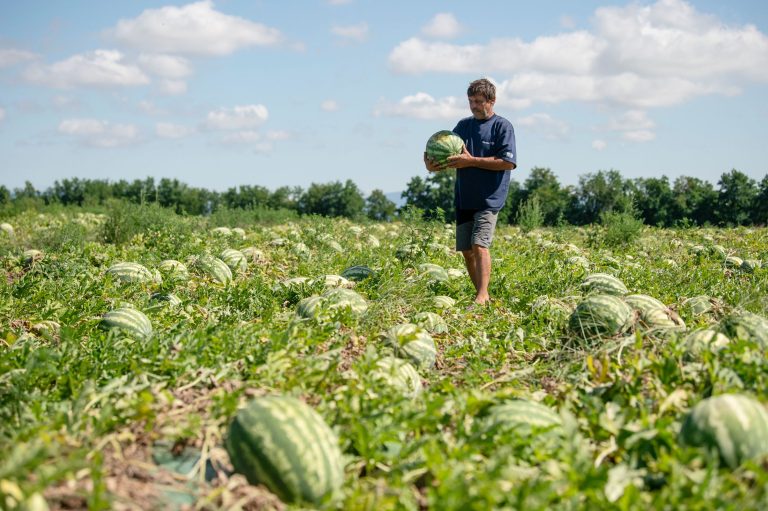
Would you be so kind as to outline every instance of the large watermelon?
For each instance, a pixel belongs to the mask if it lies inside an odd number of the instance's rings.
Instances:
[[[423,389],[421,378],[418,372],[408,361],[392,356],[387,356],[378,360],[376,364],[376,369],[372,372],[372,376],[376,379],[383,382],[395,390],[402,392],[404,396],[414,397],[420,394]]]
[[[631,327],[634,317],[632,309],[619,297],[608,294],[588,295],[578,305],[570,316],[569,325],[571,330],[579,337],[586,340],[603,337],[613,337],[626,331]]]
[[[251,485],[262,484],[286,502],[301,502],[318,503],[341,487],[344,476],[342,456],[337,437],[316,411],[300,400],[286,396],[265,396],[254,399],[238,412],[230,425],[225,445],[235,471],[244,475]]]
[[[625,285],[621,280],[614,276],[606,273],[594,273],[587,276],[583,281],[580,286],[586,294],[604,294],[622,296],[626,295],[628,291]]]
[[[114,264],[108,268],[107,273],[113,276],[123,282],[131,283],[142,282],[150,282],[155,281],[159,283],[162,281],[159,272],[152,272],[143,265],[135,262],[120,262]]]
[[[709,448],[717,450],[723,462],[732,468],[737,468],[743,461],[768,454],[768,412],[762,403],[751,397],[740,394],[722,394],[702,400],[691,409],[684,420],[679,434],[680,440],[684,445]]]
[[[437,164],[444,164],[449,156],[457,155],[462,153],[464,144],[461,138],[452,131],[442,130],[435,133],[428,139],[425,151],[428,158]]]
[[[131,307],[121,307],[105,313],[101,321],[102,326],[108,329],[118,329],[133,337],[140,339],[147,339],[152,336],[153,331],[151,323],[145,314],[138,310]]]
[[[421,368],[429,368],[433,367],[436,361],[437,351],[434,340],[428,332],[422,327],[409,323],[405,323],[391,327],[383,336],[384,342],[392,348],[397,356],[411,360],[417,366]]]
[[[374,271],[367,266],[363,265],[356,265],[347,268],[339,275],[350,280],[357,281],[361,281],[370,277],[374,276]]]
[[[515,399],[496,404],[487,409],[480,422],[482,431],[489,433],[508,430],[513,430],[522,435],[529,435],[533,433],[540,433],[544,430],[562,432],[563,423],[561,417],[556,411],[541,403],[525,399]]]
[[[233,279],[233,275],[229,266],[219,258],[207,254],[197,258],[195,261],[195,267],[206,276],[217,283],[225,285],[229,284]]]
[[[768,319],[756,314],[745,311],[736,311],[722,319],[720,323],[720,328],[727,336],[733,340],[739,339],[754,342],[765,348],[768,347]]]

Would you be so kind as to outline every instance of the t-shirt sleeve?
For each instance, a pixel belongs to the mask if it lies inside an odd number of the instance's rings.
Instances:
[[[517,165],[516,141],[515,136],[514,129],[511,123],[507,122],[501,125],[497,135],[497,146],[496,157],[515,164]]]

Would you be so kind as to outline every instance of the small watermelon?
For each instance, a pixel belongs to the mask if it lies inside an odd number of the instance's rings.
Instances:
[[[464,146],[463,140],[453,132],[448,130],[441,130],[430,136],[426,144],[425,153],[428,158],[437,164],[445,164],[448,157],[461,154]]]

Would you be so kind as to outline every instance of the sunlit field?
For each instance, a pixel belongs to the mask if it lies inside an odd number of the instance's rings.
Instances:
[[[159,208],[138,206],[96,213],[74,208],[16,214],[2,218],[0,312],[0,509],[458,509],[768,509],[768,415],[761,404],[768,402],[768,231],[764,228],[644,228],[632,237],[611,225],[534,229],[500,225],[494,242],[490,306],[471,307],[474,291],[460,256],[453,249],[453,226],[408,215],[390,224],[310,217],[283,222],[256,222],[246,216],[183,217]],[[267,422],[262,409],[242,431],[231,427],[239,413],[270,395],[298,400],[297,425],[313,411],[332,434],[276,435],[250,452],[238,451],[264,431],[278,430],[281,421]],[[340,471],[315,498],[291,489],[292,480],[315,482],[335,470],[325,457],[339,454]],[[238,465],[234,458],[274,464],[269,479]],[[703,406],[722,395],[732,400],[707,409]]]

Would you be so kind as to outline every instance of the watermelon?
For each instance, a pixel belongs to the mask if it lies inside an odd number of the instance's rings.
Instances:
[[[432,304],[435,308],[440,310],[453,308],[457,302],[452,297],[445,295],[437,295],[432,298]]]
[[[762,268],[762,261],[755,259],[745,259],[740,266],[741,270],[747,273],[754,273],[755,270]]]
[[[685,345],[687,353],[691,355],[698,355],[705,351],[717,351],[722,349],[730,343],[730,339],[722,333],[714,329],[698,329],[687,334],[683,341]]]
[[[154,281],[160,283],[162,280],[158,272],[152,272],[140,263],[132,262],[120,262],[114,264],[107,269],[107,273],[121,281],[127,283],[133,283],[150,282]]]
[[[348,309],[355,315],[362,315],[368,308],[368,304],[362,296],[353,290],[344,288],[330,288],[321,295],[325,302],[325,306],[328,310],[341,309]]]
[[[31,266],[37,262],[41,261],[44,256],[42,251],[35,249],[25,250],[22,254],[22,263],[26,266]]]
[[[736,468],[745,461],[768,454],[768,412],[762,403],[749,396],[741,394],[722,394],[704,399],[695,405],[685,417],[679,435],[679,439],[683,445],[713,449],[717,451],[722,461],[731,468]]]
[[[634,317],[632,309],[619,297],[608,294],[589,295],[578,304],[570,317],[569,322],[570,329],[580,338],[587,340],[603,337],[612,337],[625,332],[631,327]]]
[[[426,144],[425,152],[428,159],[432,160],[436,165],[445,164],[449,156],[457,155],[462,153],[464,145],[463,140],[453,132],[448,130],[441,130],[430,136]]]
[[[229,284],[233,279],[232,271],[226,263],[219,258],[209,255],[203,255],[195,259],[195,267],[212,280],[217,283],[224,285]]]
[[[131,337],[142,339],[148,339],[152,334],[152,324],[145,314],[134,308],[125,306],[115,309],[108,312],[102,316],[101,324],[104,328],[121,330]]]
[[[307,404],[293,397],[275,395],[256,398],[240,409],[230,424],[225,441],[225,446],[235,471],[245,476],[249,483],[255,485],[262,484],[287,503],[304,502],[318,504],[341,488],[344,477],[342,456],[337,437],[319,414]]]
[[[0,223],[0,231],[1,231],[9,236],[13,236],[14,234],[14,229],[12,225],[4,222],[5,223]]]
[[[245,271],[247,268],[247,258],[241,251],[231,248],[227,248],[222,251],[219,257],[232,271],[240,273]]]
[[[413,362],[418,368],[429,368],[433,367],[436,361],[437,352],[435,342],[429,333],[423,328],[411,323],[404,323],[392,327],[383,334],[383,339],[386,344],[393,349],[396,355],[402,358],[406,358]]]
[[[427,311],[420,312],[415,315],[412,322],[417,325],[422,327],[432,334],[448,333],[448,326],[444,319],[439,315],[433,312]]]
[[[423,386],[420,375],[417,371],[408,361],[391,356],[387,356],[377,360],[376,367],[372,373],[373,377],[405,395],[409,397],[414,397],[420,394],[423,390]]]
[[[187,266],[183,263],[179,261],[171,259],[167,259],[160,262],[158,266],[159,270],[171,281],[186,281],[189,277],[189,272]]]
[[[372,269],[367,266],[363,265],[356,265],[347,268],[343,270],[340,276],[353,281],[361,281],[371,277],[376,273]]]
[[[563,421],[560,415],[549,407],[541,403],[525,399],[514,399],[493,405],[486,410],[480,421],[482,431],[488,433],[500,431],[513,430],[517,433],[525,435],[539,434],[544,430],[562,432]]]
[[[249,246],[240,250],[246,257],[247,261],[253,262],[254,263],[258,262],[262,262],[266,260],[265,254],[259,249],[253,246]]]
[[[720,323],[720,329],[730,338],[734,340],[739,339],[757,343],[763,347],[768,349],[768,319],[756,314],[745,311],[737,311],[722,319]]]
[[[594,273],[586,276],[580,286],[584,293],[589,294],[602,294],[622,296],[628,294],[628,290],[623,282],[615,276],[605,273]]]
[[[429,263],[421,263],[418,267],[422,277],[430,281],[435,282],[444,282],[450,279],[449,275],[446,269],[441,266],[437,264]]]

